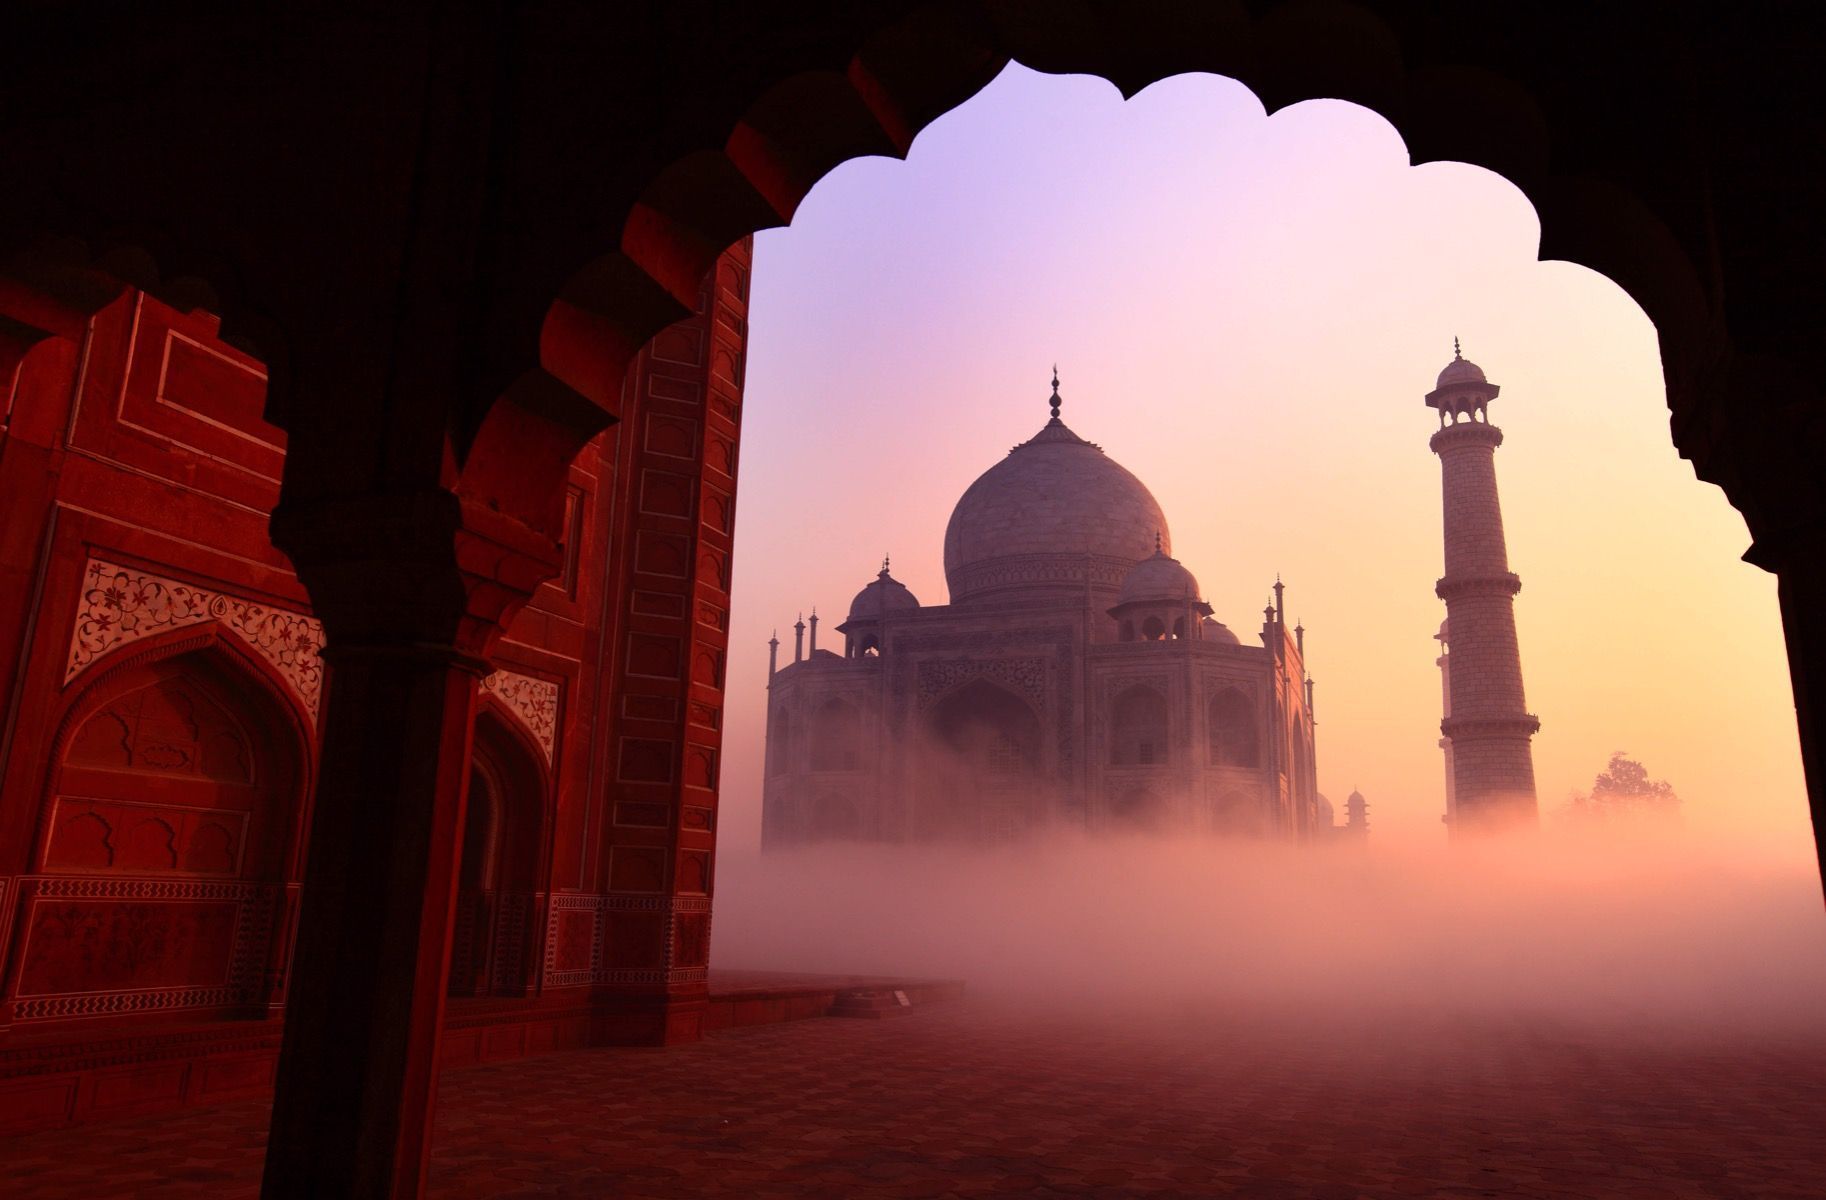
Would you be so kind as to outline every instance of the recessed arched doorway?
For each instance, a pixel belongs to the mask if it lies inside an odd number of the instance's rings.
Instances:
[[[960,835],[978,838],[1014,835],[1038,819],[1041,807],[1041,728],[1039,718],[1025,701],[1011,691],[985,679],[976,679],[939,700],[925,715],[932,753],[919,757],[920,828],[928,836]]]
[[[20,881],[17,964],[7,990],[18,1019],[261,1015],[282,994],[289,922],[286,885],[299,881],[309,753],[304,721],[286,693],[228,635],[206,629],[103,665],[67,706],[54,745],[40,808],[31,875]]]
[[[448,986],[451,996],[523,996],[533,989],[531,931],[535,919],[546,787],[539,760],[492,704],[485,704],[477,715],[453,925]]]

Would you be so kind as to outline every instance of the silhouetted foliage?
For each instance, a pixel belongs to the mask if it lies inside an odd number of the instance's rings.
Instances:
[[[1680,800],[1672,785],[1664,780],[1651,779],[1643,764],[1628,757],[1627,752],[1617,751],[1612,754],[1606,769],[1596,776],[1589,793],[1573,792],[1562,812],[1563,817],[1582,822],[1605,822],[1654,820],[1670,820],[1678,817]]]

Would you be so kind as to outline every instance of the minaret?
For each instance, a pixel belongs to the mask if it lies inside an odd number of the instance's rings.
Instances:
[[[796,664],[804,659],[804,643],[805,623],[802,616],[795,623],[794,627],[795,633],[794,660]]]
[[[814,606],[811,613],[810,626],[809,653],[815,656],[817,649],[817,641],[818,617]]]
[[[776,631],[770,638],[768,642],[769,652],[769,679],[777,672],[778,649],[780,644]]]
[[[1354,840],[1361,842],[1366,840],[1368,831],[1367,812],[1368,805],[1362,793],[1354,787],[1346,801],[1346,823],[1344,827],[1344,834]]]
[[[1448,674],[1452,714],[1441,722],[1441,733],[1450,740],[1453,769],[1453,835],[1539,823],[1530,740],[1540,722],[1526,711],[1513,606],[1521,581],[1509,569],[1494,466],[1494,450],[1503,441],[1502,432],[1488,421],[1487,405],[1500,391],[1475,364],[1463,359],[1454,340],[1455,356],[1442,372],[1425,402],[1439,412],[1441,425],[1429,444],[1441,460],[1443,485],[1444,571],[1435,592],[1446,604],[1451,637]]]

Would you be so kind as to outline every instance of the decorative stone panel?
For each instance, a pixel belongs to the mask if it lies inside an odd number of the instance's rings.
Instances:
[[[928,705],[961,684],[980,678],[1004,684],[1025,697],[1038,708],[1044,708],[1046,678],[1045,659],[1035,656],[1029,657],[985,659],[966,658],[922,661],[918,667],[918,691],[921,708]]]
[[[545,947],[545,985],[556,986],[696,983],[706,981],[712,904],[708,897],[676,897],[652,895],[556,893],[550,897],[550,914]],[[616,967],[606,964],[603,946],[611,914],[650,914],[662,923],[664,967]],[[567,938],[579,942],[587,929],[588,947],[561,945]]]
[[[554,761],[558,712],[559,685],[555,682],[507,670],[496,670],[484,679],[482,688],[501,702],[522,725],[540,746],[548,765]]]
[[[273,885],[231,881],[30,876],[20,878],[21,939],[14,1014],[20,1020],[111,1015],[199,1007],[235,1006],[249,1003],[259,995],[277,891]]]
[[[234,631],[250,649],[267,661],[297,694],[310,721],[316,723],[322,689],[322,664],[320,656],[325,640],[321,623],[302,614],[256,604],[207,588],[93,558],[85,566],[85,587],[77,609],[63,680],[66,685],[95,661],[112,650],[156,634],[215,621]]]

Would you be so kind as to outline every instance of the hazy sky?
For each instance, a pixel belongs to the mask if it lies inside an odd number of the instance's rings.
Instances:
[[[1806,838],[1805,798],[1772,577],[1739,561],[1748,535],[1720,491],[1699,482],[1671,448],[1654,330],[1617,286],[1578,265],[1537,261],[1538,222],[1527,200],[1500,176],[1457,163],[1411,167],[1399,134],[1376,114],[1338,101],[1304,102],[1270,117],[1242,84],[1205,74],[1168,79],[1125,103],[1106,81],[1010,69],[976,98],[925,130],[907,159],[848,162],[816,186],[789,227],[756,237],[721,841],[736,850],[757,840],[768,636],[817,604],[831,649],[850,599],[891,551],[896,575],[926,603],[945,603],[941,538],[953,504],[973,479],[1044,424],[1051,364],[1059,362],[1066,422],[1147,483],[1168,515],[1176,554],[1196,575],[1218,616],[1252,644],[1276,571],[1287,581],[1289,615],[1304,620],[1316,696],[1319,786],[1335,803],[1360,786],[1377,837],[1438,840],[1443,801],[1435,580],[1441,571],[1439,465],[1426,443],[1438,420],[1422,403],[1456,336],[1502,391],[1490,413],[1507,437],[1496,458],[1513,568],[1523,579],[1517,614],[1543,810],[1589,784],[1613,750],[1626,750],[1677,787],[1694,828]]]

